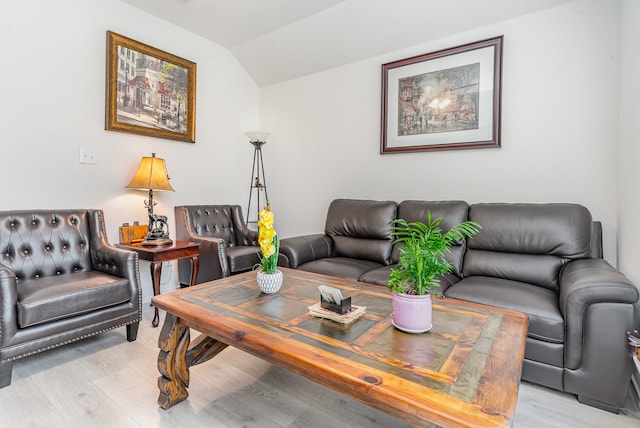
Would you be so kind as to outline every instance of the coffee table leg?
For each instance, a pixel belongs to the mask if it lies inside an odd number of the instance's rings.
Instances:
[[[158,399],[158,405],[165,410],[182,401],[188,397],[189,375],[189,368],[187,364],[187,351],[189,347],[190,339],[190,335],[189,328],[179,322],[179,319],[175,315],[167,313],[159,338],[158,344],[160,349],[157,362],[158,368],[161,375],[158,379],[158,386],[160,393]]]

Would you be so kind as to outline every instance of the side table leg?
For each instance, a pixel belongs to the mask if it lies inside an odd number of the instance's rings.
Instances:
[[[197,276],[199,268],[199,255],[195,255],[191,257],[191,267],[192,267],[191,271],[190,286],[192,286],[196,285]]]
[[[160,294],[160,289],[161,273],[162,263],[152,262],[150,265],[151,275],[153,287],[153,296]],[[152,324],[153,327],[157,327],[159,323],[159,312],[157,307],[155,307],[155,312]]]
[[[159,338],[158,345],[160,349],[157,362],[158,368],[161,375],[158,379],[158,386],[160,393],[158,399],[158,404],[162,409],[167,409],[187,398],[188,394],[187,388],[189,385],[189,368],[187,362],[187,352],[190,342],[190,333],[189,328],[180,323],[178,317],[172,314],[167,313],[165,319]]]

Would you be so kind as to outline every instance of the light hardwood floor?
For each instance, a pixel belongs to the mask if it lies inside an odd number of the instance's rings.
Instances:
[[[190,398],[166,411],[157,407],[157,340],[160,328],[151,328],[152,309],[145,305],[143,322],[140,327],[137,342],[127,343],[124,327],[79,342],[16,361],[11,385],[0,390],[0,427],[189,427],[328,427],[406,427],[403,423],[385,414],[236,349],[228,348],[212,360],[191,369]],[[640,427],[635,399],[630,397],[626,412],[636,416],[617,415],[579,404],[573,396],[523,382],[520,389],[516,413],[515,427],[626,427]],[[161,311],[161,323],[165,317]]]

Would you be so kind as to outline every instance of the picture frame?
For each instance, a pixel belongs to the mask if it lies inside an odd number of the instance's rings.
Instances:
[[[196,64],[187,60],[113,32],[107,30],[106,89],[105,126],[106,130],[174,140],[195,143]]]
[[[381,154],[500,147],[501,113],[502,48],[503,36],[492,38],[388,63],[382,65]]]

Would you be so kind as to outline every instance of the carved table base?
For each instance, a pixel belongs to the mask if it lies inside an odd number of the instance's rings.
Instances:
[[[158,386],[160,393],[158,399],[158,405],[164,409],[168,409],[188,397],[189,375],[189,367],[208,361],[228,346],[228,345],[203,335],[198,336],[190,346],[190,329],[181,323],[177,316],[167,313],[159,338],[158,369],[161,375],[158,379]]]

